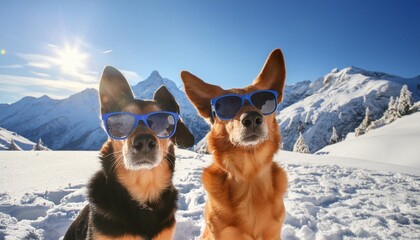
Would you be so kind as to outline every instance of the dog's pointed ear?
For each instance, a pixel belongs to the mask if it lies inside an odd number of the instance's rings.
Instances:
[[[153,98],[154,100],[159,106],[162,110],[168,111],[175,112],[179,114],[180,113],[180,109],[178,104],[173,96],[165,86],[161,86],[154,94]]]
[[[162,110],[174,112],[180,114],[180,109],[178,104],[173,96],[165,86],[161,86],[154,94],[154,100]],[[185,125],[181,119],[177,123],[175,135],[171,137],[172,142],[179,147],[186,148],[190,147],[194,145],[194,137],[190,131]]]
[[[186,71],[181,71],[181,78],[184,84],[186,94],[198,111],[200,115],[206,119],[210,119],[212,115],[211,114],[211,109],[210,100],[218,96],[223,94],[224,90],[219,86],[213,85],[206,83],[202,80],[194,75]]]
[[[278,102],[281,102],[283,95],[283,91],[285,83],[286,75],[285,63],[282,51],[280,49],[276,49],[271,52],[266,61],[261,71],[255,80],[254,79],[253,85],[260,89],[269,89],[274,90],[278,92]]]
[[[176,132],[171,138],[175,145],[181,148],[185,148],[192,147],[194,144],[195,139],[193,135],[188,128],[183,122],[181,119],[179,119],[177,125]]]
[[[113,112],[121,111],[124,106],[134,99],[132,91],[127,81],[120,71],[115,68],[110,66],[106,66],[104,70],[100,81],[99,90],[101,109],[101,114]]]

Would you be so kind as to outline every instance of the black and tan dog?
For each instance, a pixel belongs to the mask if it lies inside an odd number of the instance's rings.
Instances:
[[[131,88],[124,77],[117,69],[108,66],[104,69],[99,88],[101,111],[106,131],[110,137],[101,150],[102,169],[95,174],[88,185],[88,196],[89,204],[81,211],[76,219],[69,228],[64,238],[65,240],[82,239],[172,239],[175,227],[175,212],[177,208],[177,192],[172,183],[172,179],[175,163],[174,144],[181,147],[188,147],[193,145],[194,139],[191,133],[178,117],[180,111],[177,103],[166,87],[162,87],[156,91],[152,100],[139,100],[134,98]]]
[[[208,149],[214,156],[214,162],[204,170],[202,180],[208,195],[205,211],[206,228],[203,234],[203,239],[247,239],[280,239],[285,213],[283,198],[287,188],[287,177],[283,169],[273,162],[273,155],[278,151],[281,139],[275,115],[277,104],[281,101],[285,78],[285,67],[283,55],[280,49],[276,49],[270,55],[260,73],[250,86],[243,88],[225,90],[220,87],[206,83],[197,77],[185,71],[180,74],[185,86],[186,93],[201,115],[211,123],[211,129],[208,135]]]

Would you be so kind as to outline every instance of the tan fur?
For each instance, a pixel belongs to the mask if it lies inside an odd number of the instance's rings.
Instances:
[[[205,209],[206,226],[202,239],[250,239],[281,239],[281,230],[285,215],[285,210],[283,198],[287,188],[287,177],[285,171],[273,161],[273,157],[279,148],[281,139],[277,123],[274,114],[264,117],[263,127],[268,128],[267,137],[256,145],[245,146],[232,140],[240,139],[242,125],[240,119],[241,114],[250,111],[259,111],[250,105],[245,105],[233,120],[223,121],[218,118],[211,119],[210,99],[228,93],[246,94],[261,89],[272,89],[278,91],[279,95],[278,100],[281,101],[285,78],[285,68],[282,52],[278,49],[271,53],[260,73],[251,85],[242,89],[236,89],[224,90],[217,86],[206,83],[197,77],[185,71],[181,73],[181,77],[184,82],[187,95],[202,116],[212,123],[212,127],[208,136],[208,149],[214,156],[214,162],[203,171],[203,184],[208,193],[208,198]]]
[[[116,168],[116,175],[121,184],[128,190],[132,198],[141,203],[148,201],[154,201],[165,188],[171,184],[171,174],[168,163],[164,158],[159,165],[152,169],[130,170],[124,167],[122,152],[123,145],[126,144],[129,148],[132,144],[127,144],[131,139],[129,138],[123,141],[111,140],[117,160],[115,164]],[[123,110],[140,114],[144,112],[158,111],[159,110],[154,104],[145,109],[140,109],[134,105],[129,105]],[[158,139],[158,147],[164,157],[167,153],[167,150],[170,144],[168,139]]]

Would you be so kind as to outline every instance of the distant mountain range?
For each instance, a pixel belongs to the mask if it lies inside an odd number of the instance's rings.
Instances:
[[[12,104],[0,104],[0,126],[23,136],[36,143],[40,137],[48,147],[54,150],[98,150],[106,140],[107,137],[101,126],[99,115],[99,108],[98,91],[95,89],[87,89],[62,100],[58,100],[52,99],[47,96],[43,96],[39,98],[30,97],[26,97]],[[184,93],[179,89],[173,81],[161,77],[157,71],[153,71],[148,78],[132,87],[134,93],[136,98],[147,99],[151,99],[155,91],[162,85],[167,86],[169,90],[176,98],[181,108],[181,117],[193,133],[198,141],[205,135],[209,128],[205,121],[199,117]]]
[[[284,149],[291,150],[298,136],[299,131],[301,131],[310,150],[314,152],[328,144],[333,125],[337,130],[339,135],[344,136],[358,126],[364,117],[365,107],[369,107],[373,118],[379,118],[387,107],[390,96],[398,96],[402,85],[407,84],[415,100],[420,99],[420,76],[408,79],[378,72],[373,72],[354,67],[350,67],[342,70],[336,69],[315,81],[305,81],[285,86],[283,102],[279,106],[277,119],[282,131]],[[94,89],[87,89],[62,100],[55,100],[45,96],[38,98],[26,97],[12,104],[0,104],[0,126],[25,137],[34,142],[41,138],[48,147],[54,150],[96,150],[100,148],[107,138],[101,127],[99,116],[99,109],[98,92]],[[183,91],[178,88],[174,82],[161,76],[158,71],[153,71],[150,76],[132,87],[133,91],[137,98],[150,99],[155,91],[162,85],[167,86],[178,102],[181,108],[181,117],[194,134],[197,142],[201,140],[209,130],[209,126],[197,113]]]

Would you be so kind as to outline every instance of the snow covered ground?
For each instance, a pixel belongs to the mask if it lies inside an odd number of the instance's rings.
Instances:
[[[289,189],[285,199],[287,215],[282,235],[285,240],[306,239],[420,239],[420,210],[419,203],[420,181],[420,169],[369,161],[323,155],[301,154],[283,151],[276,156],[276,160],[287,170],[289,181]],[[0,239],[59,239],[82,207],[86,204],[85,193],[85,185],[89,177],[100,167],[96,152],[15,152],[1,151],[0,156]],[[211,162],[211,156],[178,149],[174,182],[180,193],[175,239],[198,239],[204,228],[203,210],[206,199],[206,194],[201,183],[201,170]]]
[[[372,130],[363,135],[356,137],[352,134],[349,134],[345,141],[327,146],[317,152],[317,154],[326,154],[334,156],[350,156],[353,158],[368,160],[370,159],[384,163],[395,164],[411,167],[420,168],[420,155],[419,151],[420,141],[420,112],[418,112],[398,119],[390,124],[374,130]]]

